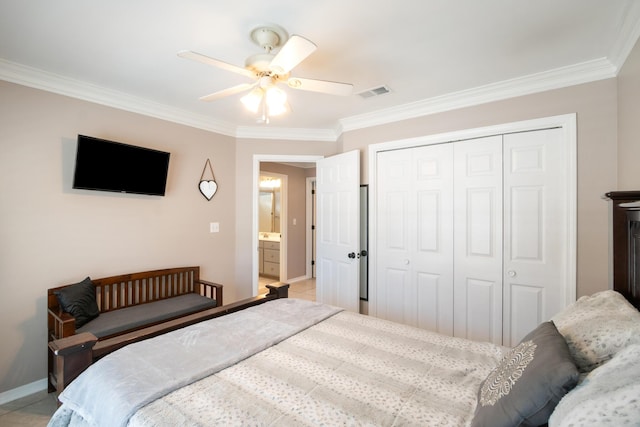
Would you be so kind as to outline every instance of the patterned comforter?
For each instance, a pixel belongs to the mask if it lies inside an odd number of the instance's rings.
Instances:
[[[469,425],[475,409],[477,392],[481,382],[502,358],[507,349],[491,344],[450,337],[368,316],[340,311],[331,317],[294,335],[279,343],[217,373],[174,391],[138,410],[128,422],[133,427],[166,426],[254,425],[259,426],[301,425],[450,426]],[[64,407],[56,413],[51,425],[83,426],[89,424]]]

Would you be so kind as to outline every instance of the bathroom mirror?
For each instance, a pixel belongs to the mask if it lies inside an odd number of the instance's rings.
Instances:
[[[259,232],[280,233],[281,197],[280,184],[280,180],[266,177],[261,177],[261,184],[259,194]]]

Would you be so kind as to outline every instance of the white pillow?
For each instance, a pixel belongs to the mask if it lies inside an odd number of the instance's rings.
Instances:
[[[620,294],[612,290],[607,290],[588,296],[582,297],[552,318],[558,330],[564,337],[571,353],[580,371],[588,372],[610,359],[619,351],[631,344],[640,342],[640,312],[634,307]]]
[[[589,373],[581,384],[565,395],[556,407],[549,420],[548,427],[562,427],[587,425],[592,426],[637,426],[640,421],[640,344],[632,344],[618,353],[608,362]]]

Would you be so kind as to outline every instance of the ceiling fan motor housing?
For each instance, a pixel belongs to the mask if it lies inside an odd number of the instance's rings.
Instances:
[[[274,24],[271,24],[258,27],[252,30],[250,34],[251,40],[266,51],[267,53],[282,45],[288,40],[288,34],[284,29]]]

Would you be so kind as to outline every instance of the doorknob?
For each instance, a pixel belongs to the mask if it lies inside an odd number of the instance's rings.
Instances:
[[[356,256],[355,252],[352,252],[348,254],[348,258],[353,259],[357,258],[356,257]]]
[[[360,253],[360,255],[364,257],[365,256],[367,256],[368,252],[366,250],[362,250]]]
[[[507,273],[509,277],[514,277],[516,276],[516,272],[513,270],[509,270]]]

